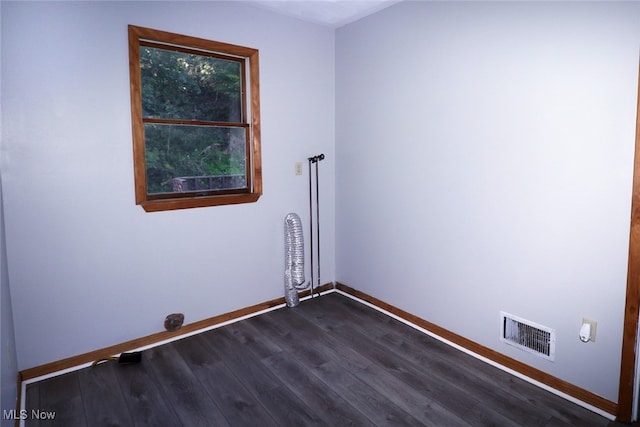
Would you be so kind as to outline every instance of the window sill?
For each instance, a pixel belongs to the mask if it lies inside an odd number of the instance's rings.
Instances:
[[[260,197],[262,193],[246,193],[248,194],[226,195],[199,197],[179,198],[143,201],[139,203],[146,212],[153,212],[171,210],[194,208],[203,207],[224,205],[248,203],[256,202]]]

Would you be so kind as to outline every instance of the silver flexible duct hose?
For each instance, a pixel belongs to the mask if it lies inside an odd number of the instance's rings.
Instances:
[[[288,213],[285,218],[285,295],[286,305],[293,308],[299,304],[298,290],[304,289],[309,285],[305,283],[304,262],[304,242],[302,224],[299,216],[295,213]]]

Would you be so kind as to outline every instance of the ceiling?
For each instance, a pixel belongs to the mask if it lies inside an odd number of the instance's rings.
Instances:
[[[248,2],[257,6],[271,10],[285,15],[320,24],[336,28],[357,20],[401,1],[403,0],[249,0]]]

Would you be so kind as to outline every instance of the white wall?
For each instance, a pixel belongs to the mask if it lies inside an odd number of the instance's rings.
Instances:
[[[4,216],[2,186],[2,175],[0,170],[0,411],[16,409],[18,368],[12,308],[10,291],[6,250]],[[10,427],[15,423],[11,420],[2,416],[1,426]],[[2,56],[0,56],[0,71],[2,68]],[[2,82],[0,78],[0,95],[2,92]],[[0,22],[2,22],[2,11],[0,7]],[[0,32],[0,46],[2,34]],[[0,134],[2,124],[0,122]],[[0,159],[2,154],[0,149]],[[2,110],[0,107],[0,115]]]
[[[334,30],[240,4],[223,2],[2,2],[2,156],[9,269],[20,370],[161,331],[166,314],[183,311],[187,323],[283,296],[284,244],[284,216],[291,211],[300,213],[306,225],[308,216],[307,157],[324,151],[322,194],[323,224],[323,283],[334,280],[333,228],[334,194]],[[134,201],[128,62],[127,23],[257,48],[260,52],[263,174],[264,195],[257,203],[146,214]],[[295,161],[304,161],[304,176],[294,176]]]
[[[640,2],[403,2],[336,31],[336,279],[450,330],[613,401],[617,401],[625,293],[640,40]],[[557,329],[556,361],[549,362],[499,342],[499,310]],[[597,342],[584,344],[577,339],[583,316],[597,320]]]

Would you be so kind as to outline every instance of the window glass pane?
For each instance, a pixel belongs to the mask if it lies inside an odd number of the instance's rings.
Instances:
[[[143,118],[210,121],[242,122],[242,64],[238,61],[144,46],[140,46],[140,65],[141,73]]]
[[[146,123],[144,127],[145,135],[147,194],[218,190],[247,188],[246,167],[246,129],[242,127],[200,126]]]

